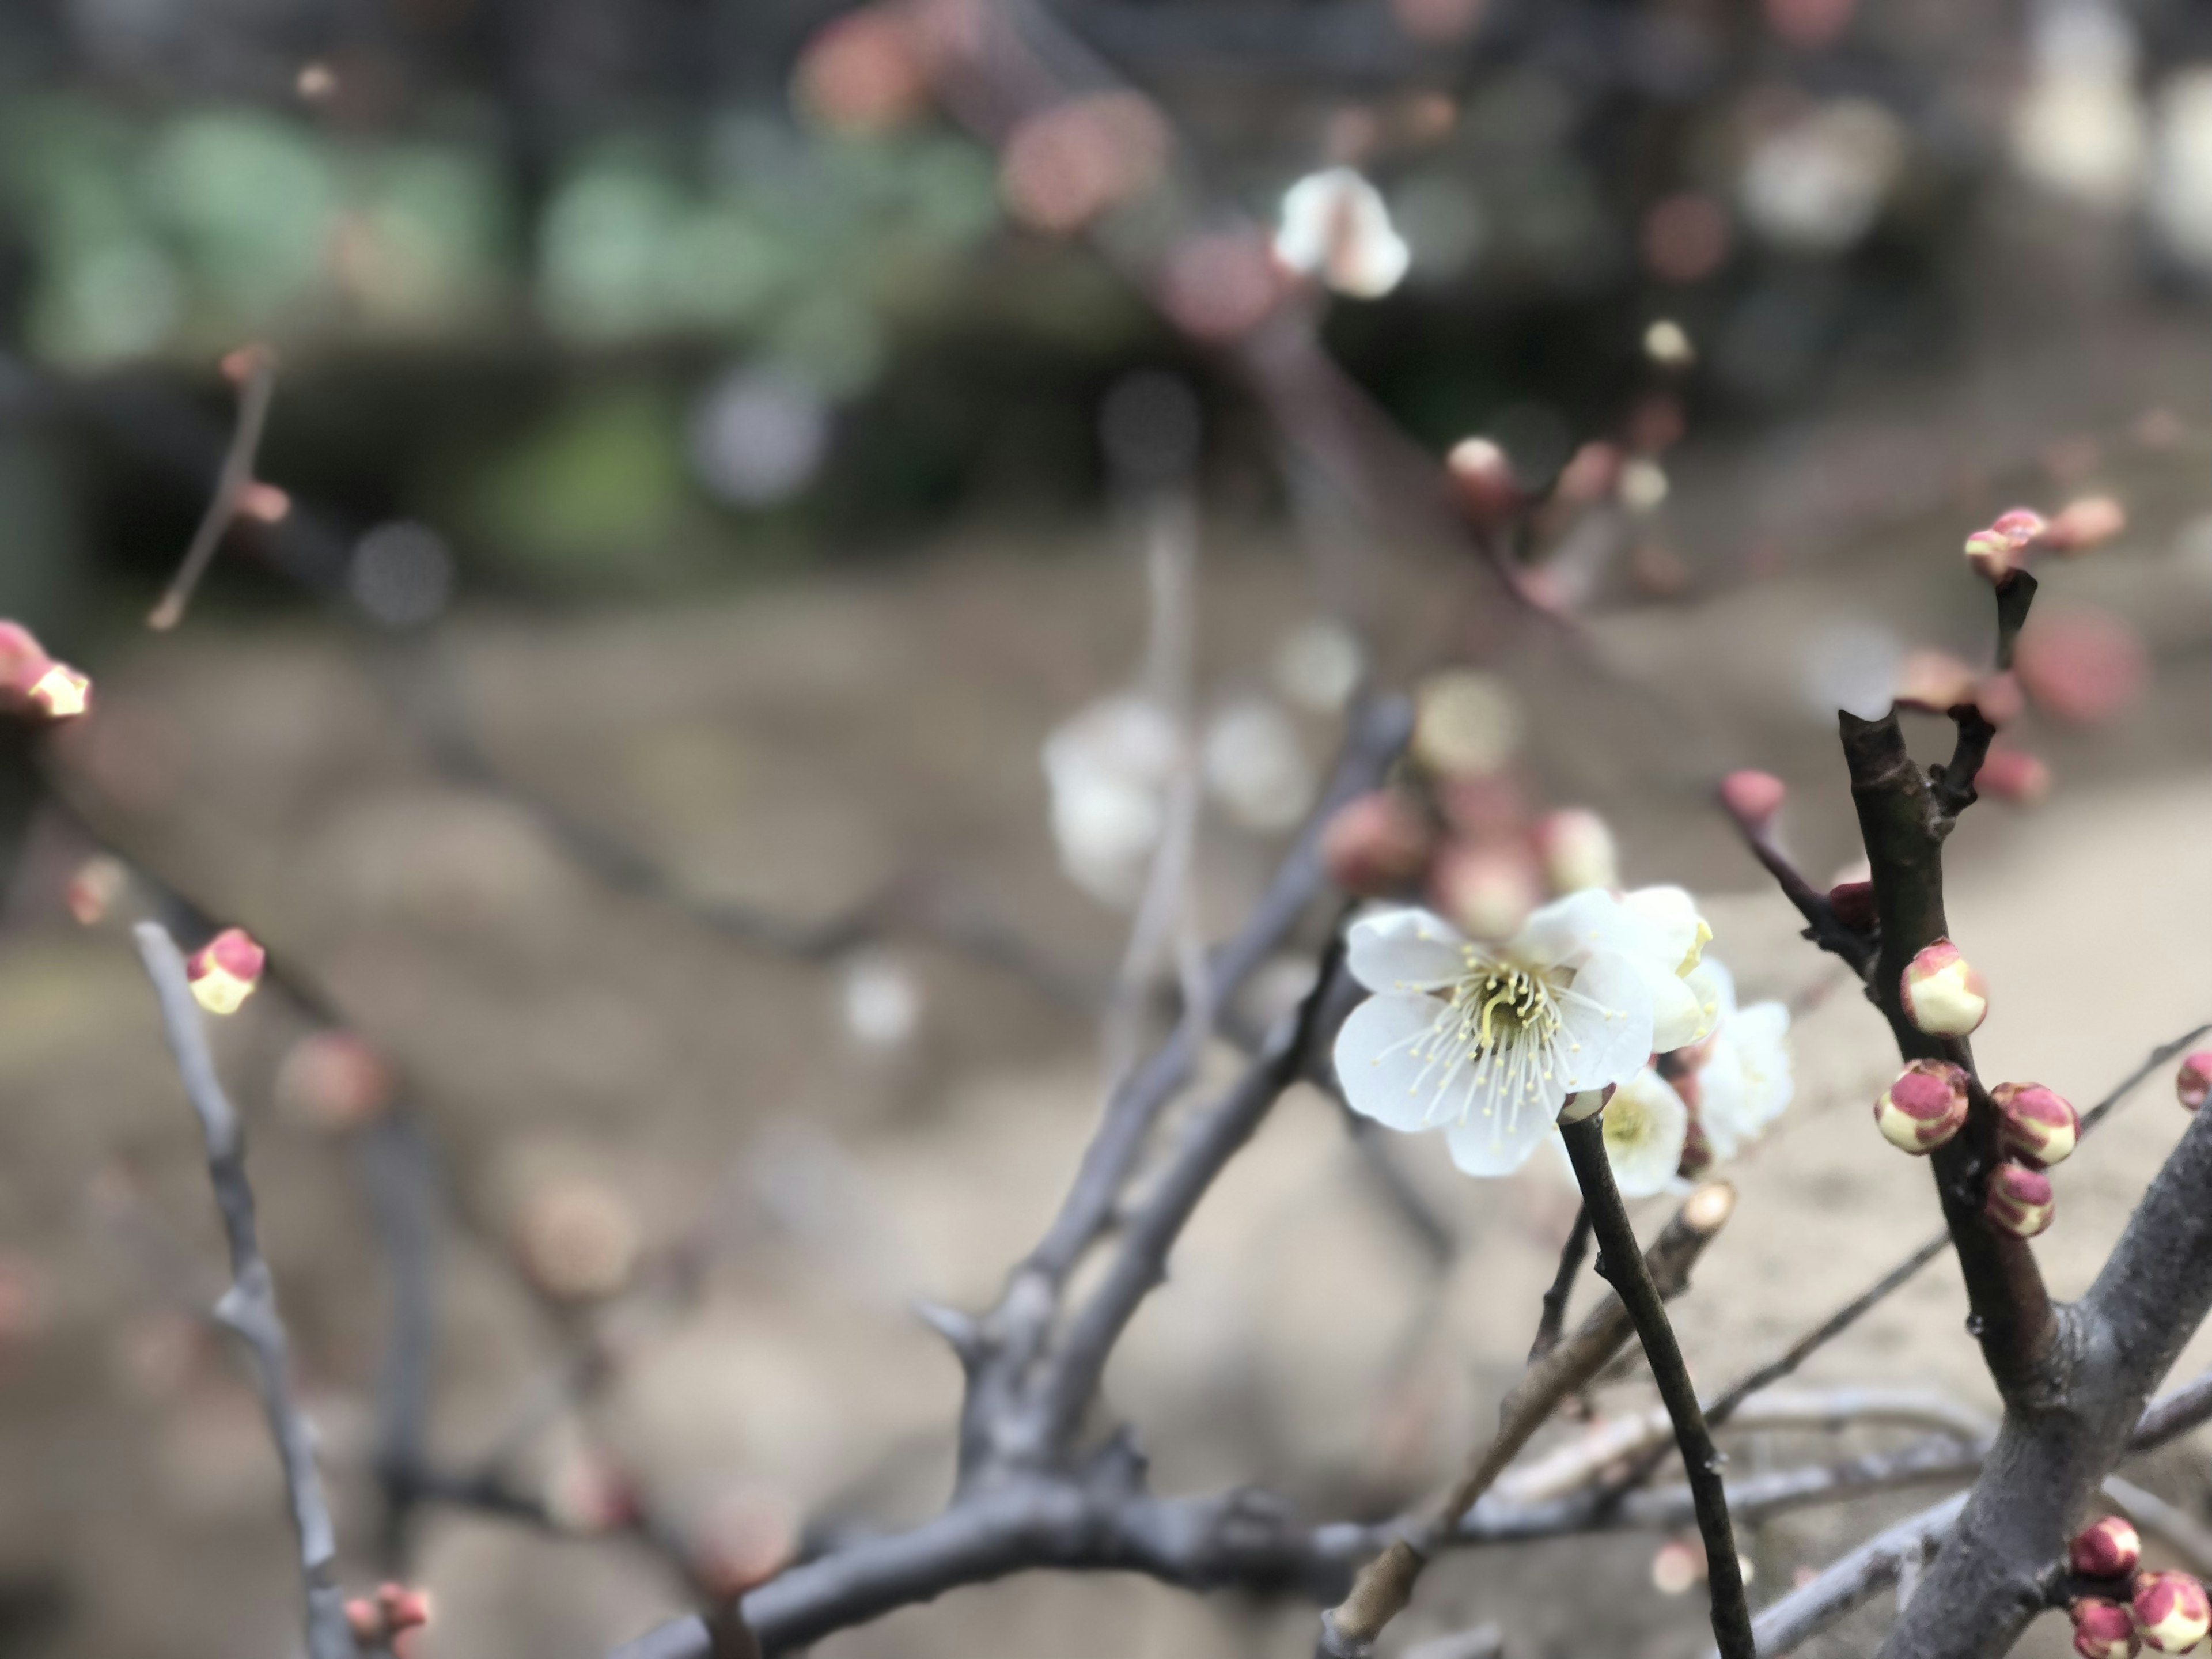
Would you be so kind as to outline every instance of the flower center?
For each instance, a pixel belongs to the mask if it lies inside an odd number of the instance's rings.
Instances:
[[[1466,953],[1466,970],[1441,1002],[1435,1020],[1412,1051],[1425,1062],[1415,1089],[1433,1085],[1437,1091],[1429,1121],[1453,1116],[1464,1124],[1480,1103],[1483,1116],[1501,1118],[1501,1127],[1510,1127],[1524,1103],[1557,1108],[1553,1049],[1562,1027],[1557,990],[1542,974],[1492,960],[1470,947]]]
[[[1556,1032],[1561,1019],[1541,979],[1522,969],[1470,957],[1470,972],[1454,987],[1448,1006],[1455,1020],[1457,1043],[1468,1060],[1515,1044],[1526,1032],[1543,1040]]]

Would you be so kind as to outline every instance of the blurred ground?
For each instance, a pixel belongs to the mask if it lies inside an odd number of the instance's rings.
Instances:
[[[587,1428],[636,1473],[656,1512],[696,1527],[732,1500],[853,1524],[920,1517],[944,1492],[957,1370],[903,1308],[916,1295],[975,1306],[1048,1218],[1093,1119],[1099,1086],[1091,1027],[1028,986],[924,944],[888,947],[923,997],[913,1040],[872,1050],[843,1015],[851,967],[799,965],[712,935],[662,904],[608,892],[510,801],[440,778],[397,724],[377,671],[309,628],[216,622],[147,648],[105,679],[102,714],[64,755],[68,775],[120,842],[310,969],[405,1076],[445,1154],[458,1224],[445,1237],[435,1445],[457,1462],[488,1446],[558,1348],[562,1319],[519,1285],[507,1245],[533,1182],[585,1171],[629,1200],[651,1247],[712,1212],[726,1241],[696,1313],[650,1325]],[[1127,673],[1141,634],[1140,585],[1129,554],[1101,544],[1046,560],[975,547],[896,574],[812,584],[732,605],[576,620],[463,615],[446,645],[482,745],[517,783],[649,853],[691,891],[822,915],[912,867],[1090,975],[1110,971],[1121,929],[1054,869],[1036,752],[1053,724]],[[0,1652],[230,1656],[290,1651],[295,1598],[270,1454],[234,1359],[189,1323],[220,1260],[195,1139],[125,937],[32,914],[0,951],[0,1241],[40,1285],[44,1328],[14,1341],[0,1384]],[[1506,1186],[1466,1182],[1422,1145],[1395,1147],[1465,1243],[1439,1281],[1364,1181],[1333,1109],[1304,1092],[1290,1097],[1212,1194],[1108,1378],[1170,1492],[1261,1480],[1319,1516],[1358,1510],[1450,1468],[1516,1370],[1571,1202],[1546,1160]],[[2039,811],[1979,806],[1954,842],[1954,927],[1996,988],[1978,1051],[1993,1074],[2039,1078],[2087,1104],[2155,1044],[2212,1013],[2212,872],[2199,854],[2212,795],[2203,567],[2168,522],[2050,580],[2051,602],[2094,595],[2163,641],[2152,699],[2106,733],[2044,732],[2060,787]],[[1816,873],[1845,856],[1849,805],[1820,726],[1788,684],[1840,602],[1818,572],[1596,625],[1608,678],[1565,688],[1555,664],[1529,675],[1533,769],[1563,800],[1594,786],[1622,835],[1630,879],[1695,883],[1747,997],[1814,995],[1830,975],[1702,802],[1723,764],[1765,763],[1800,781],[1789,827]],[[1799,1023],[1796,1105],[1736,1171],[1743,1203],[1678,1315],[1698,1376],[1723,1382],[1870,1280],[1936,1223],[1932,1192],[1867,1128],[1864,1103],[1888,1071],[1880,1022],[1838,994]],[[224,1063],[250,1118],[267,1235],[356,1546],[374,1525],[365,1470],[384,1295],[344,1138],[273,1103],[277,1066],[301,1030],[270,995],[222,1030]],[[486,1521],[435,1520],[418,1566],[441,1607],[423,1658],[591,1656],[684,1604],[681,1587],[628,1544],[559,1545]],[[824,1655],[1273,1653],[1299,1648],[1311,1610],[1038,1576],[957,1595],[823,1644]],[[1514,1653],[1692,1654],[1704,1638],[1699,1601],[1650,1589],[1650,1536],[1481,1553],[1436,1573],[1404,1634],[1502,1617]],[[2182,1121],[2163,1078],[2059,1176],[2061,1222],[2039,1251],[2057,1290],[2078,1291]],[[1926,1382],[1991,1407],[1948,1261],[1812,1364],[1806,1382]],[[1276,641],[1310,614],[1305,575],[1277,548],[1224,538],[1208,550],[1200,603],[1209,684],[1259,684]],[[1752,1538],[1760,1595],[1925,1497],[1912,1493],[1775,1521]],[[1853,566],[1851,604],[1897,619],[1957,574],[1916,530]],[[1264,868],[1250,838],[1209,848],[1223,926]],[[2181,1449],[2143,1478],[2203,1515],[2201,1454]],[[1825,1455],[1832,1437],[1743,1441],[1742,1468]],[[555,1481],[587,1431],[560,1424],[532,1463]],[[1680,708],[1698,708],[1695,754],[1650,744]],[[1872,1612],[1826,1650],[1861,1651]]]

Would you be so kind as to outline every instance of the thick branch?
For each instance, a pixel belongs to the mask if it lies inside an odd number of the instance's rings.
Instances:
[[[215,1310],[217,1318],[236,1334],[249,1350],[265,1413],[283,1466],[306,1587],[306,1625],[310,1659],[355,1659],[356,1649],[346,1620],[336,1573],[334,1534],[313,1454],[314,1434],[293,1392],[287,1338],[276,1301],[272,1275],[258,1243],[253,1199],[246,1172],[242,1129],[217,1076],[181,955],[163,927],[146,921],[135,929],[138,949],[156,994],[167,1038],[204,1136],[210,1176],[228,1243],[233,1283]]]

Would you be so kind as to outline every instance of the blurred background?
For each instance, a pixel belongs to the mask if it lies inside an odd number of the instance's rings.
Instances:
[[[2184,3],[1653,0],[9,0],[0,7],[0,607],[94,678],[94,713],[51,734],[0,732],[0,1655],[230,1659],[296,1651],[295,1588],[275,1465],[245,1373],[204,1320],[222,1262],[198,1145],[124,923],[249,927],[279,966],[217,1050],[249,1123],[269,1247],[335,1486],[349,1582],[404,1576],[437,1600],[418,1659],[586,1656],[846,1533],[926,1516],[946,1492],[959,1374],[910,1301],[982,1308],[1050,1217],[1111,1080],[1172,1016],[1177,957],[1232,931],[1316,798],[1358,689],[1445,685],[1481,834],[1518,848],[1486,895],[1510,910],[1537,895],[1527,826],[1559,806],[1602,814],[1625,880],[1693,886],[1745,996],[1793,1006],[1796,1101],[1735,1170],[1742,1205],[1677,1314],[1701,1382],[1723,1382],[1871,1278],[1937,1218],[1931,1192],[1865,1130],[1889,1048],[1710,805],[1722,772],[1758,765],[1795,786],[1787,834],[1816,879],[1854,856],[1832,715],[1984,669],[1990,605],[1960,542],[2015,504],[2069,519],[2079,557],[2050,562],[1991,796],[1954,840],[1954,928],[1998,989],[1984,1055],[2086,1103],[2212,1008],[2212,21]],[[1171,1492],[1262,1482],[1316,1516],[1389,1515],[1453,1468],[1516,1376],[1574,1202],[1550,1164],[1477,1184],[1423,1141],[1378,1148],[1302,1088],[1221,1182],[1107,1377]],[[827,1656],[1289,1654],[1310,1640],[1310,1606],[1048,1574],[961,1593],[822,1644]],[[1476,1552],[1431,1576],[1403,1640],[1500,1621],[1511,1654],[1691,1655],[1708,1637],[1661,1538]],[[1912,1385],[1992,1411],[1948,1261],[1808,1369],[1808,1383]],[[2063,1175],[2045,1270],[2078,1291],[2179,1125],[2164,1079]],[[1751,1534],[1757,1600],[1929,1496],[1911,1492],[1774,1518]],[[224,533],[181,627],[143,625],[214,500]],[[1865,1427],[1746,1437],[1751,1468],[1896,1442]],[[2202,1451],[2184,1446],[2133,1476],[2212,1524]],[[428,1468],[492,1471],[520,1519],[419,1491]],[[245,490],[216,495],[241,404],[274,389]],[[1241,1018],[1296,997],[1322,933],[1319,914]],[[1824,1650],[1865,1651],[1879,1606]],[[1648,1402],[1629,1375],[1593,1408]]]

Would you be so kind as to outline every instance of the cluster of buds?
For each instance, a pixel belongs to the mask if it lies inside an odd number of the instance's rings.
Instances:
[[[1984,1206],[1984,1218],[1998,1231],[2025,1239],[2047,1229],[2055,1211],[2052,1190],[2044,1170],[2069,1156],[2079,1135],[2079,1120],[2073,1106],[2054,1091],[2037,1084],[2003,1084],[1990,1093],[1998,1117],[1999,1142],[2004,1158],[1990,1177]],[[1876,1125],[1889,1143],[1914,1156],[1925,1155],[1952,1140],[1966,1125],[1970,1111],[1970,1079],[1963,1068],[1948,1060],[1918,1060],[1908,1064],[1874,1103]]]
[[[1532,815],[1510,767],[1520,734],[1520,715],[1508,688],[1486,674],[1455,672],[1438,676],[1423,688],[1407,773],[1391,786],[1355,799],[1339,809],[1325,828],[1321,848],[1332,880],[1348,892],[1373,898],[1423,899],[1474,939],[1509,937],[1547,896],[1618,884],[1618,854],[1611,830],[1598,813],[1577,807]]]
[[[1939,939],[1916,953],[1901,975],[1900,998],[1903,1011],[1915,1029],[1926,1035],[1948,1038],[1965,1037],[1978,1029],[1986,1017],[1989,1006],[1986,982],[1948,939]]]
[[[51,657],[31,631],[14,621],[0,619],[0,713],[47,722],[67,720],[84,714],[89,703],[90,680],[77,670]]]
[[[234,927],[221,930],[186,959],[186,975],[195,1000],[207,1012],[221,1016],[235,1012],[252,994],[263,976],[266,961],[264,950],[243,929]]]
[[[362,1647],[372,1651],[402,1651],[401,1639],[412,1631],[426,1626],[431,1620],[431,1606],[428,1593],[394,1583],[381,1584],[374,1595],[348,1599],[343,1610],[351,1634]]]
[[[2197,1111],[2212,1095],[2212,1048],[2193,1051],[2182,1062],[2176,1077],[2176,1093],[2180,1104],[2191,1112]]]
[[[1967,538],[1963,550],[1971,567],[1995,586],[2002,586],[2039,553],[2049,551],[2077,556],[2112,540],[2125,530],[2127,520],[2124,507],[2110,496],[2091,495],[2070,501],[2049,520],[2027,508],[2012,508]]]
[[[2139,1572],[2142,1543],[2135,1528],[2121,1517],[2106,1516],[2077,1534],[2069,1545],[2068,1565],[2076,1576],[2110,1586],[2112,1595],[2082,1595],[2073,1601],[2069,1611],[2075,1632],[2074,1649],[2086,1659],[2129,1659],[2143,1650],[2176,1655],[2193,1650],[2212,1632],[2212,1605],[2202,1583],[2191,1575],[2177,1571]]]

